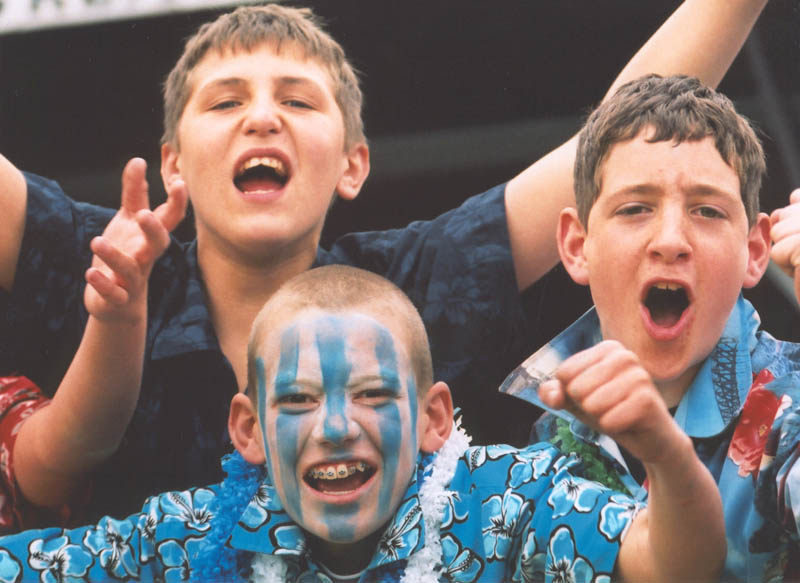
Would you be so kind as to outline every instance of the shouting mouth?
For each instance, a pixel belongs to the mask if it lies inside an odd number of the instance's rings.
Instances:
[[[280,159],[269,156],[247,158],[237,169],[234,183],[239,190],[246,194],[274,191],[284,187],[290,177],[285,163]]]
[[[659,282],[649,288],[644,299],[644,305],[653,324],[658,328],[672,328],[679,323],[690,305],[690,300],[686,290],[682,285],[675,283]]]
[[[331,464],[321,464],[310,469],[304,477],[305,482],[313,489],[326,494],[348,494],[363,486],[375,472],[375,468],[362,461]]]

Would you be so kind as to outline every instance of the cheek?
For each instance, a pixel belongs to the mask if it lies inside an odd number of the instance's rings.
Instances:
[[[278,413],[272,420],[268,420],[268,453],[267,460],[274,483],[280,495],[284,497],[284,505],[298,520],[303,516],[299,497],[300,487],[297,469],[299,458],[299,453],[307,423],[303,415],[291,415]]]

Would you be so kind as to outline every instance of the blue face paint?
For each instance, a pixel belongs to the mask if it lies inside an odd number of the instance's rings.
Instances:
[[[384,452],[384,470],[380,492],[379,505],[384,508],[390,503],[395,484],[403,441],[402,421],[396,400],[392,400],[379,407],[383,419],[381,423],[381,445]],[[396,355],[393,338],[385,328],[376,328],[375,355],[380,368],[380,374],[386,387],[398,390],[400,386],[400,381]],[[411,413],[411,426],[416,428],[416,398],[409,395],[409,402],[413,403]],[[406,445],[416,451],[416,432],[412,432],[412,442]]]
[[[287,511],[308,532],[324,540],[341,544],[355,542],[375,532],[391,518],[413,473],[417,450],[417,395],[408,355],[401,352],[391,328],[371,316],[357,312],[341,314],[315,312],[308,316],[298,315],[281,334],[274,379],[259,380],[259,396],[266,405],[260,408],[261,417],[270,419],[263,430],[273,453],[270,466],[278,465],[275,485]],[[324,494],[325,489],[314,491],[298,473],[310,471],[311,465],[346,463],[355,458],[378,465],[379,474],[357,494],[344,492]],[[267,386],[275,392],[267,399]]]
[[[296,475],[298,448],[301,421],[300,416],[286,409],[279,408],[275,423],[276,434],[281,437],[277,444],[281,478],[283,483],[287,506],[295,513],[299,520],[302,516],[302,509],[299,496],[299,486]],[[274,385],[276,399],[298,392],[297,379],[300,346],[299,341],[299,332],[296,326],[291,326],[281,335],[280,352],[280,357]]]
[[[324,435],[326,439],[335,444],[340,444],[347,434],[348,428],[348,419],[346,411],[347,401],[346,391],[352,366],[347,360],[345,340],[346,331],[341,318],[333,317],[328,317],[317,327],[316,340],[317,348],[319,353],[326,407],[324,427]]]

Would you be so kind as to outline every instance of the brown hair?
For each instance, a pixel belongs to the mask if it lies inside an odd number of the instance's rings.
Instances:
[[[423,394],[433,385],[433,373],[429,342],[424,325],[416,308],[405,294],[395,285],[379,275],[354,267],[339,265],[330,265],[305,271],[289,280],[270,298],[254,320],[248,344],[248,391],[252,399],[256,399],[257,373],[255,364],[265,338],[280,323],[303,309],[312,308],[336,312],[363,309],[368,313],[399,323],[404,332],[419,395]]]
[[[672,140],[675,144],[712,137],[723,160],[736,171],[739,178],[741,195],[750,226],[754,225],[759,209],[759,191],[766,167],[762,146],[753,128],[746,118],[737,113],[733,104],[727,97],[701,84],[697,79],[685,76],[662,77],[654,74],[637,79],[621,86],[613,96],[598,106],[589,116],[580,134],[574,170],[574,184],[578,215],[583,224],[587,225],[589,213],[601,190],[602,166],[614,144],[633,139],[646,129],[653,129],[648,142]]]
[[[335,99],[343,115],[346,147],[365,141],[361,114],[363,98],[356,71],[349,63],[341,46],[323,29],[320,21],[310,9],[300,9],[271,4],[263,6],[243,6],[201,26],[196,33],[186,41],[183,53],[165,81],[163,93],[164,105],[164,132],[161,143],[170,143],[177,147],[177,127],[191,92],[189,81],[190,74],[211,49],[221,54],[228,50],[240,50],[249,51],[264,43],[273,43],[279,54],[282,43],[291,43],[303,49],[306,58],[314,59],[327,68],[333,81]]]

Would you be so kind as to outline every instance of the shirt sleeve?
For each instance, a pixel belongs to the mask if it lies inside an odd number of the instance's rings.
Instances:
[[[88,204],[75,202],[65,195],[56,182],[26,173],[27,189],[26,221],[13,289],[9,292],[0,290],[0,367],[0,375],[23,374],[31,379],[48,395],[52,395],[66,370],[79,343],[87,317],[83,304],[84,274],[91,261],[89,243],[94,236],[100,235],[115,211]]]
[[[189,559],[196,554],[206,532],[210,526],[206,506],[214,496],[214,492],[204,487],[188,491],[166,493],[149,499],[140,512],[121,520],[104,517],[97,524],[73,529],[55,528],[25,531],[15,535],[0,537],[0,581],[179,581],[187,579]]]
[[[0,533],[11,533],[26,529],[50,525],[65,526],[85,506],[89,490],[89,485],[68,503],[55,508],[45,508],[32,505],[24,498],[16,480],[14,457],[14,448],[22,423],[35,412],[45,406],[50,402],[30,380],[24,377],[0,377]]]

